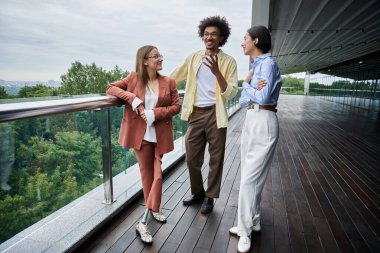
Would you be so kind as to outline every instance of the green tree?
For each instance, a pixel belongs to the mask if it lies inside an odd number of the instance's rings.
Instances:
[[[333,89],[350,89],[354,86],[353,85],[350,81],[344,80],[340,80],[332,82],[331,87]]]
[[[73,166],[73,173],[77,180],[80,185],[84,184],[92,179],[101,172],[102,165],[101,164],[101,146],[100,139],[96,139],[94,140],[90,134],[75,131],[73,132],[60,132],[55,135],[56,141],[56,145],[58,146],[58,150],[57,154],[60,158],[57,164],[61,165],[69,162],[66,167]]]
[[[52,139],[45,139],[42,137],[32,137],[27,144],[21,144],[17,150],[16,154],[19,161],[18,166],[21,168],[27,169],[29,175],[35,175],[39,171],[48,175],[52,176],[57,168],[64,174],[69,168],[73,170],[72,174],[76,179],[79,185],[83,185],[97,177],[101,171],[101,155],[100,138],[94,139],[90,134],[75,131],[71,132],[57,132]]]
[[[300,78],[296,78],[288,76],[283,76],[282,79],[282,87],[291,87],[301,89],[303,90],[304,86],[304,80]]]
[[[0,86],[0,99],[4,99],[9,97],[9,96],[6,91],[5,88],[6,87]]]
[[[105,93],[106,88],[110,82],[113,82],[127,75],[129,73],[126,71],[124,72],[117,66],[112,70],[108,72],[99,67],[98,68],[94,62],[90,65],[80,63],[76,60],[68,70],[66,74],[61,75],[62,86],[59,91],[60,94],[68,94],[73,95],[86,94],[90,94]]]
[[[50,202],[52,198],[52,194],[54,193],[54,184],[49,180],[48,175],[47,173],[43,173],[40,168],[36,168],[36,174],[32,176],[28,177],[28,182],[26,187],[25,188],[25,193],[26,203],[27,201],[28,205],[32,205],[35,202],[45,202],[49,201]]]
[[[317,82],[310,82],[310,88],[315,88],[313,89],[320,88],[325,88],[325,85],[322,84]]]
[[[30,214],[31,210],[26,207],[25,197],[18,195],[10,196],[12,195],[7,195],[4,199],[0,200],[0,222],[1,226],[0,233],[0,243],[1,243],[8,239],[15,234],[35,222]]]
[[[121,79],[127,76],[129,73],[128,71],[124,71],[121,69],[116,65],[113,70],[112,70],[108,72],[107,73],[108,80],[109,82],[113,82]]]
[[[300,78],[296,78],[288,76],[284,75],[286,76],[282,76],[282,84],[281,91],[282,93],[293,94],[303,94],[304,88],[304,80]]]
[[[37,97],[52,96],[56,96],[58,93],[56,88],[44,86],[44,85],[39,84],[35,86],[24,86],[23,89],[22,87],[18,93],[18,97],[22,98],[31,97]]]
[[[62,174],[59,166],[52,176],[51,180],[55,185],[59,185],[59,192],[54,196],[56,197],[54,203],[52,203],[52,210],[56,210],[65,205],[71,202],[80,196],[80,192],[76,178],[74,175],[74,168],[71,164]],[[91,186],[89,190],[87,186],[82,187],[83,193],[95,188]]]

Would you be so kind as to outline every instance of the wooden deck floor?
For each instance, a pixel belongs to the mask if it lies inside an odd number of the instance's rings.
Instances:
[[[262,231],[252,235],[252,252],[380,252],[380,126],[378,114],[337,104],[312,97],[296,96],[281,96],[279,109],[280,137],[276,150],[276,155],[264,189],[262,203]],[[168,216],[168,222],[163,225],[151,220],[149,227],[154,237],[153,245],[145,247],[136,235],[134,227],[144,210],[142,197],[131,204],[126,209],[79,248],[78,252],[215,252],[236,252],[238,238],[228,234],[228,229],[236,223],[237,203],[240,178],[240,141],[241,129],[246,110],[241,110],[230,120],[221,193],[215,204],[214,211],[209,215],[201,215],[200,205],[188,207],[182,206],[182,199],[190,194],[188,173],[184,161],[164,178],[163,189],[163,210]],[[209,168],[205,162],[203,173],[205,179]]]

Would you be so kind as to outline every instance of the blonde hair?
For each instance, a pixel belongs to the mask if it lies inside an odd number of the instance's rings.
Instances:
[[[146,66],[144,65],[144,61],[147,59],[148,55],[153,49],[157,49],[157,47],[150,45],[146,45],[138,49],[136,56],[136,69],[135,69],[137,73],[139,81],[140,81],[141,85],[145,86],[148,82],[149,78],[148,72]],[[161,76],[160,75],[157,71],[157,76]]]

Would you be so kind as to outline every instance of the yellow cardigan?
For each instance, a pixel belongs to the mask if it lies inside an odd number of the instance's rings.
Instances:
[[[217,55],[219,68],[221,73],[227,82],[227,87],[225,92],[221,93],[219,85],[216,82],[216,119],[218,128],[223,128],[227,127],[228,121],[228,117],[226,107],[226,100],[235,97],[238,91],[237,65],[234,58],[226,54],[221,49]],[[186,79],[185,95],[182,107],[181,119],[187,121],[193,110],[193,106],[195,105],[197,82],[197,73],[202,63],[202,59],[205,55],[205,49],[191,54],[185,59],[184,63],[177,68],[172,73],[168,74],[178,82]]]

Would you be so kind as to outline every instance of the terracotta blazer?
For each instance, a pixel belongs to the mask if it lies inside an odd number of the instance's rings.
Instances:
[[[145,87],[142,86],[138,80],[136,72],[132,72],[125,78],[111,84],[106,90],[107,94],[117,97],[125,101],[125,109],[120,129],[119,140],[119,145],[132,148],[139,150],[141,146],[146,129],[146,123],[137,113],[132,110],[132,103],[135,97],[137,97],[143,101],[145,107]],[[175,80],[169,77],[163,76],[159,76],[159,91],[157,103],[154,109],[155,122],[153,123],[155,127],[157,142],[157,149],[160,154],[163,154],[172,151],[174,148],[173,137],[173,128],[172,117],[180,112],[180,101]]]

